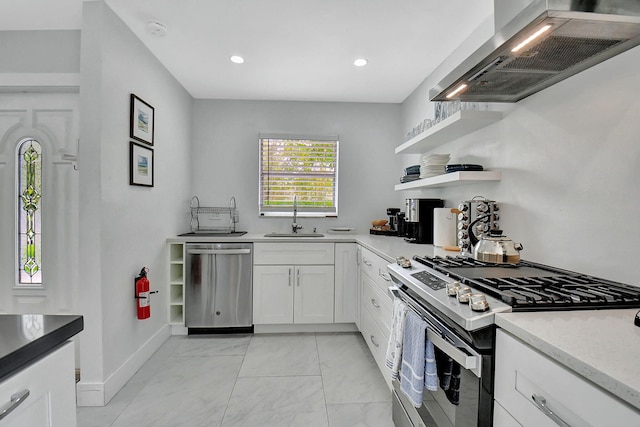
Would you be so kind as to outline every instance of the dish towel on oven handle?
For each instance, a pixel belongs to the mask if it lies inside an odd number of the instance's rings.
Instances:
[[[402,361],[400,379],[400,389],[416,408],[422,407],[422,397],[425,381],[424,375],[425,371],[425,358],[426,322],[417,315],[413,311],[409,310],[406,315],[403,333],[402,354]]]
[[[391,329],[388,344],[385,361],[386,366],[391,370],[391,377],[394,379],[398,379],[402,360],[402,354],[403,332],[406,314],[408,310],[407,306],[400,298],[394,298],[393,312]]]
[[[459,404],[459,394],[461,378],[461,369],[460,365],[438,349],[435,350],[435,355],[440,388],[443,390],[447,398],[452,404],[457,405]]]
[[[437,391],[439,382],[437,372],[437,366],[435,356],[435,351],[434,346],[427,333],[425,349],[425,380],[424,384],[426,389],[430,391]]]

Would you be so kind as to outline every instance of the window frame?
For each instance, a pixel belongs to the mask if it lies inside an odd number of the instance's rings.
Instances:
[[[340,142],[338,135],[307,135],[275,134],[266,134],[262,133],[258,135],[258,213],[260,217],[293,217],[293,196],[291,199],[291,204],[283,205],[279,208],[273,208],[265,209],[262,198],[263,194],[263,171],[262,167],[263,155],[263,140],[311,141],[320,143],[325,142],[335,142],[335,166],[333,176],[333,206],[329,209],[314,208],[305,207],[298,199],[297,208],[297,217],[338,217],[339,153]]]
[[[15,163],[14,175],[15,183],[15,223],[15,230],[14,234],[15,240],[15,259],[14,263],[15,279],[15,283],[14,287],[18,289],[44,289],[43,253],[44,237],[43,229],[44,221],[43,208],[44,204],[43,201],[45,190],[45,145],[40,138],[33,136],[25,136],[18,139],[16,146],[14,155]],[[37,235],[39,239],[39,259],[38,272],[40,277],[39,282],[21,282],[21,274],[22,268],[21,255],[21,236],[22,232],[21,227],[21,205],[20,198],[22,183],[22,158],[21,153],[23,145],[32,141],[39,145],[39,157],[40,167],[39,182],[40,190],[37,213],[38,214]]]

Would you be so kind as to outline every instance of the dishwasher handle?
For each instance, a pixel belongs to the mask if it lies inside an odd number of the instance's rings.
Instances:
[[[204,255],[229,255],[250,254],[252,249],[213,249],[209,250],[201,249],[190,249],[186,252],[189,254]]]

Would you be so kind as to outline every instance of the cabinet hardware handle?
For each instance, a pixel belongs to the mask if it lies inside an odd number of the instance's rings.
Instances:
[[[542,396],[534,394],[532,396],[532,400],[541,411],[550,418],[557,424],[562,427],[572,427],[563,420],[550,409],[546,404],[546,399]]]
[[[370,335],[370,339],[374,346],[377,348],[379,347],[379,344],[375,342],[374,337],[373,335]]]
[[[363,259],[363,263],[368,266],[371,267],[372,265],[373,264],[364,258]]]
[[[292,275],[292,271],[290,267],[289,270],[289,277],[288,284],[291,288],[292,284],[291,286]]]
[[[379,270],[379,274],[384,280],[389,282],[392,281],[390,275],[383,273]]]
[[[381,307],[379,306],[381,305],[377,304],[376,300],[372,298],[371,301],[371,303],[374,307],[379,308]]]
[[[203,249],[201,250],[188,250],[187,252],[188,254],[203,255],[231,255],[248,254],[252,253],[250,249],[221,249],[207,250]]]
[[[298,268],[297,273],[297,278],[296,283],[299,288],[300,284],[300,271]]]
[[[0,420],[1,420],[14,410],[30,395],[30,390],[26,389],[12,395],[11,394],[10,402],[4,405],[0,409]]]

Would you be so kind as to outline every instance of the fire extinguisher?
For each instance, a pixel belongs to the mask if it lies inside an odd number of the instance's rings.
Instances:
[[[137,302],[137,315],[138,319],[146,319],[150,317],[150,295],[159,292],[157,291],[150,291],[150,283],[147,276],[149,269],[144,266],[134,281],[135,285],[135,298]]]

